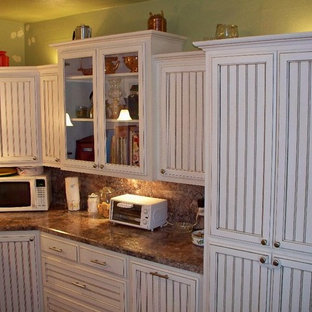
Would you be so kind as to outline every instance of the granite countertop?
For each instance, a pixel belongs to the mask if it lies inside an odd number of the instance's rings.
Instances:
[[[168,227],[154,230],[153,232],[132,227],[110,223],[107,219],[101,218],[89,218],[87,211],[80,211],[72,212],[63,209],[61,210],[50,210],[46,212],[24,212],[0,213],[0,231],[33,230],[38,230],[103,248],[128,255],[186,270],[203,274],[203,248],[193,245],[191,241],[191,233],[180,233]]]

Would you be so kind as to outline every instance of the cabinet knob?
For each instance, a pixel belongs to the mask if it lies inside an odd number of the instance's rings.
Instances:
[[[259,259],[260,263],[264,264],[265,263],[266,263],[267,258],[263,256],[264,257],[262,257]]]
[[[161,174],[165,174],[166,172],[166,170],[165,169],[161,169],[160,172]]]
[[[60,162],[60,159],[59,158],[55,158],[56,163],[57,162]]]
[[[280,262],[279,264],[279,260],[275,259],[274,259],[272,263],[274,267],[275,265],[276,267],[279,266]]]
[[[104,167],[104,165],[102,163],[100,166],[100,169],[103,169]]]
[[[93,164],[93,168],[97,168],[97,164]]]
[[[37,160],[37,156],[33,156],[33,160]]]
[[[267,244],[267,240],[266,239],[262,239],[261,241],[261,245],[262,245],[266,246]]]
[[[274,242],[274,247],[279,248],[281,244],[280,242]]]

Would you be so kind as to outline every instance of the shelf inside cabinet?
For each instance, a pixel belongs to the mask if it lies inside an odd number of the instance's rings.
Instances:
[[[112,77],[113,78],[119,77],[117,78],[132,77],[138,77],[138,72],[127,72],[125,73],[118,73],[110,74],[106,74],[106,77],[108,78]]]
[[[71,118],[71,121],[78,122],[93,122],[93,118]]]
[[[88,82],[92,82],[92,80],[93,76],[91,75],[81,75],[77,76],[68,76],[66,77],[66,81],[71,81],[75,82],[76,81],[81,82],[83,81]]]

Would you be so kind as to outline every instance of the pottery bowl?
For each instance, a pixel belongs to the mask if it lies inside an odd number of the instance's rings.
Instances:
[[[197,230],[193,232],[192,233],[192,243],[198,246],[204,246],[204,231],[202,230]]]
[[[128,68],[129,68],[131,72],[138,72],[138,56],[125,56],[124,58],[123,56],[124,63],[127,67]]]

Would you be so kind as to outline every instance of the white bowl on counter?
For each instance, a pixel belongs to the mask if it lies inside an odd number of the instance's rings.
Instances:
[[[192,232],[192,243],[198,246],[203,247],[204,245],[204,230],[197,230]]]

